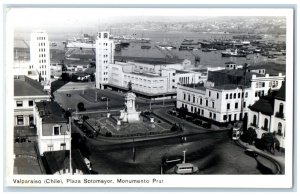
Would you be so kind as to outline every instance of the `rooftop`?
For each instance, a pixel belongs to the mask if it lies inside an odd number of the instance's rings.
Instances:
[[[41,118],[43,119],[43,123],[56,123],[61,122],[66,123],[69,121],[65,118],[64,117],[64,112],[63,108],[61,108],[59,104],[53,101],[44,101],[40,102],[36,102],[36,105],[40,114]]]
[[[284,100],[285,102],[285,94],[286,96],[285,87],[285,82],[283,82],[282,85],[277,94],[275,97],[277,99]]]
[[[171,64],[180,63],[180,65],[183,61],[183,59],[173,58],[161,58],[147,57],[143,57],[125,56],[115,56],[115,60],[118,61],[124,62],[125,61],[132,61],[136,62],[152,64],[152,65],[163,64]]]
[[[43,90],[43,86],[38,82],[26,76],[22,76],[24,75],[20,76],[17,76],[14,80],[14,96],[36,96],[49,95]]]
[[[43,168],[41,168],[37,159],[37,153],[33,142],[28,143],[26,142],[22,143],[14,143],[14,153],[16,156],[16,158],[14,160],[14,174],[36,174],[34,175],[42,174]]]
[[[260,112],[267,115],[272,115],[274,110],[274,98],[271,98],[273,97],[268,95],[263,97],[262,97],[251,106],[249,106],[250,109],[254,111]]]
[[[69,169],[70,167],[70,151],[64,150],[60,150],[62,151],[54,151],[46,152],[44,153],[45,163],[46,161],[45,166],[47,173],[52,174],[53,174],[64,169]],[[85,174],[90,174],[90,172],[85,163],[84,159],[82,155],[78,149],[71,151],[72,155],[72,169],[76,169],[80,170]]]
[[[208,76],[208,81],[216,83],[215,84],[215,86],[219,86],[225,84],[230,84],[241,85],[250,86],[252,75],[255,75],[259,77],[265,76],[263,74],[259,74],[250,72],[244,72],[244,70],[242,69],[237,69],[235,70],[223,70],[213,71],[209,71]],[[246,78],[246,79],[243,78],[247,77]]]

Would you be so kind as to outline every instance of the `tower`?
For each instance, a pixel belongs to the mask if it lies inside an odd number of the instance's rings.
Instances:
[[[96,88],[104,89],[108,82],[108,68],[109,64],[115,63],[114,62],[114,44],[113,40],[109,38],[109,32],[98,32],[97,38],[96,41],[96,75],[95,73]]]
[[[36,31],[31,34],[30,47],[30,56],[31,64],[33,65],[33,69],[37,70],[41,78],[43,86],[44,85],[50,85],[50,57],[49,42],[47,32],[39,30],[41,31]]]

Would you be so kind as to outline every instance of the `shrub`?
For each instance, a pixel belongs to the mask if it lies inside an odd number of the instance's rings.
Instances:
[[[106,137],[112,137],[112,133],[107,131],[105,134]]]
[[[85,110],[84,103],[80,102],[77,104],[78,111],[84,111]]]
[[[257,135],[255,130],[254,129],[250,127],[251,128],[249,128],[245,131],[244,132],[242,136],[241,135],[241,140],[250,144],[251,146],[256,139],[257,139]]]

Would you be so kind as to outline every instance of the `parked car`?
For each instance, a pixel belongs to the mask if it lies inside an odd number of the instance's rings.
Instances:
[[[192,122],[197,125],[201,125],[200,126],[202,125],[202,121],[198,119],[194,119]]]
[[[167,113],[171,115],[172,115],[176,116],[177,114],[177,112],[173,110],[169,110]]]
[[[203,128],[207,128],[207,129],[211,128],[211,123],[204,123],[202,124]]]
[[[189,116],[188,115],[185,119],[190,122],[191,122],[195,119],[193,117]]]
[[[249,148],[244,151],[245,153],[246,154],[254,158],[256,158],[258,155],[255,151]]]

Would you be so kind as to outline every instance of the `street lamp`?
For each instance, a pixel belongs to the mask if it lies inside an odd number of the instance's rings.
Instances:
[[[183,150],[183,163],[185,163],[185,158],[186,150]]]

